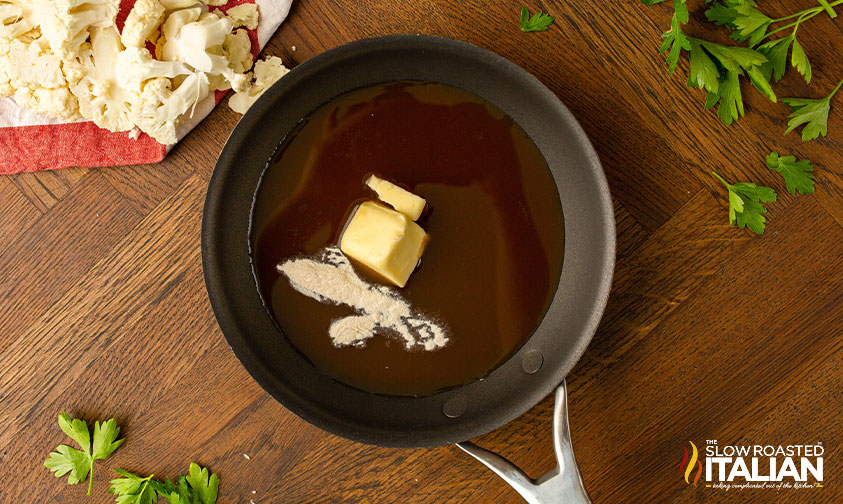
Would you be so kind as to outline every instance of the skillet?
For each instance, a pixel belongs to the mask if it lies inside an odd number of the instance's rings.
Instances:
[[[560,437],[567,433],[567,417],[559,417],[564,411],[564,378],[585,350],[596,329],[608,297],[614,264],[615,240],[613,209],[606,181],[596,153],[575,118],[550,90],[520,67],[491,52],[463,42],[431,36],[394,35],[358,41],[335,48],[303,62],[263,94],[240,121],[221,152],[208,189],[202,222],[202,256],[206,285],[213,310],[228,343],[245,368],[264,389],[299,417],[325,430],[355,441],[393,447],[427,447],[461,442],[489,432],[522,415],[559,386],[556,421]],[[263,304],[252,269],[250,243],[251,208],[264,169],[275,148],[303,117],[331,99],[357,88],[400,80],[438,82],[468,91],[496,106],[518,123],[535,143],[549,164],[563,207],[565,244],[562,272],[555,296],[538,328],[515,354],[483,379],[428,396],[412,397],[370,394],[324,376],[288,342]],[[487,454],[468,443],[461,446],[482,459]]]

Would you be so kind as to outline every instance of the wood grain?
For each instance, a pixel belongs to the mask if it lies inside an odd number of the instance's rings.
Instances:
[[[703,92],[685,87],[687,60],[672,78],[656,48],[671,13],[667,4],[647,8],[636,1],[546,0],[527,4],[557,16],[549,31],[523,34],[516,25],[520,2],[299,0],[265,52],[281,56],[291,67],[343,42],[389,33],[426,33],[461,39],[498,52],[534,73],[567,104],[589,134],[603,163],[612,190],[618,236],[617,266],[608,308],[591,345],[568,378],[573,442],[586,486],[598,503],[835,503],[843,501],[843,108],[838,100],[832,108],[828,137],[804,144],[796,133],[783,136],[788,110],[745,86],[747,117],[727,128],[703,107]],[[0,458],[0,502],[113,503],[106,491],[113,467],[173,478],[193,460],[209,466],[222,477],[220,503],[518,503],[519,496],[488,470],[452,447],[400,451],[358,444],[330,435],[296,418],[265,393],[238,363],[215,323],[202,280],[199,230],[204,193],[218,154],[239,117],[224,106],[218,108],[158,165],[32,173],[0,179]],[[686,485],[678,471],[683,445],[710,439],[731,443],[824,443],[826,487],[810,491],[722,492]],[[52,477],[41,465],[49,450],[65,440],[54,419],[63,410],[91,421],[114,415],[129,441],[95,470],[93,495]],[[508,457],[535,477],[554,467],[550,432],[552,399],[548,397],[526,415],[475,441]],[[842,21],[819,16],[798,33],[815,69],[811,87],[792,71],[775,88],[779,96],[822,96],[841,79]],[[753,181],[777,188],[779,201],[769,205],[769,230],[761,237],[728,226],[725,194],[711,169],[734,181]],[[815,196],[789,196],[780,177],[766,169],[763,158],[773,149],[815,162],[817,189]],[[699,23],[702,1],[690,1],[695,16],[687,31],[726,43],[726,33]],[[817,4],[810,1],[769,0],[762,9],[778,16]]]

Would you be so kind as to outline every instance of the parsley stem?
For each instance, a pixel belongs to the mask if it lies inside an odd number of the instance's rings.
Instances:
[[[713,171],[710,173],[715,176],[717,178],[724,184],[728,187],[730,186],[720,175]]]
[[[87,495],[90,496],[91,494],[92,489],[93,471],[94,460],[92,456],[90,459],[90,467],[88,476],[89,484],[88,491]]]
[[[843,84],[843,80],[841,80],[828,97],[829,100],[837,93]]]

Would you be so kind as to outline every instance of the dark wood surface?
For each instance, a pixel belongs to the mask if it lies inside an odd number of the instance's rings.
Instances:
[[[797,134],[782,135],[788,110],[745,87],[748,116],[727,129],[703,105],[702,91],[685,88],[686,60],[671,79],[656,48],[670,15],[669,6],[644,7],[636,1],[550,0],[529,3],[558,17],[548,32],[523,33],[518,30],[520,3],[508,1],[296,0],[290,16],[265,50],[293,66],[327,49],[358,38],[395,33],[427,33],[461,39],[498,52],[535,74],[569,106],[590,136],[602,160],[613,194],[618,225],[618,260],[612,293],[603,321],[589,349],[568,378],[573,442],[586,487],[596,503],[707,502],[843,502],[843,149],[843,99],[833,105],[827,139],[803,144]],[[222,476],[220,503],[420,502],[497,503],[522,502],[501,480],[453,447],[399,451],[357,444],[322,432],[291,415],[253,382],[228,348],[211,312],[202,281],[199,231],[203,199],[216,157],[239,116],[220,106],[158,165],[32,173],[0,179],[0,503],[105,503],[112,467],[173,477],[197,460]],[[824,443],[826,487],[814,490],[721,492],[686,485],[679,472],[683,446],[710,439],[728,443]],[[41,464],[51,449],[66,440],[55,422],[62,409],[87,419],[116,417],[129,441],[95,470],[93,496],[52,476]],[[550,435],[552,398],[547,398],[524,416],[476,442],[504,454],[535,477],[554,466]],[[799,35],[815,67],[810,88],[793,71],[775,88],[780,96],[824,96],[842,77],[843,21],[819,16]],[[713,169],[732,181],[753,181],[777,188],[780,201],[769,205],[769,227],[762,237],[728,226],[724,188],[708,173]],[[814,196],[789,196],[780,177],[766,169],[763,157],[772,149],[814,160],[818,187]],[[780,15],[817,4],[811,0],[764,2],[764,9]],[[690,23],[687,30],[698,34],[709,29]],[[724,32],[705,33],[722,41]]]

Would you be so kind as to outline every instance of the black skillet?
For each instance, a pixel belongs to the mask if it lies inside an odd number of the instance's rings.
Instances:
[[[268,90],[243,117],[225,145],[214,170],[205,205],[202,230],[202,255],[207,289],[219,325],[240,362],[266,391],[303,419],[323,429],[356,441],[392,447],[422,447],[456,443],[490,432],[526,412],[559,386],[582,354],[595,331],[607,300],[614,264],[615,243],[613,209],[609,192],[597,155],[575,118],[550,90],[523,69],[496,54],[459,41],[421,35],[396,35],[358,41],[330,50],[299,65]],[[504,111],[526,131],[546,158],[555,180],[563,207],[565,243],[563,266],[558,289],[543,322],[517,353],[483,379],[427,397],[404,397],[369,394],[324,376],[289,344],[266,310],[257,289],[250,259],[250,217],[254,195],[269,157],[282,139],[302,118],[328,100],[357,88],[399,80],[442,82],[473,93]]]

